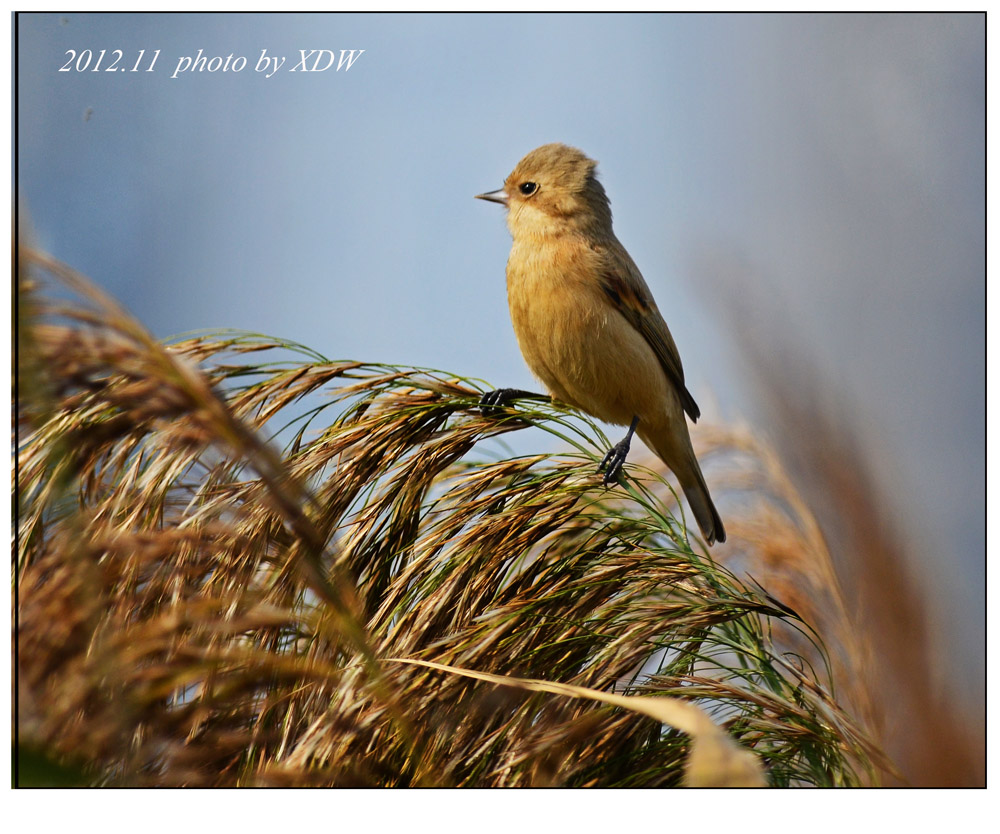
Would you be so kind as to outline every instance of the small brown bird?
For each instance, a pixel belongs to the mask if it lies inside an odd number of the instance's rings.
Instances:
[[[609,200],[595,175],[596,162],[574,148],[554,142],[533,150],[519,162],[500,189],[476,197],[505,205],[513,243],[506,270],[509,307],[520,349],[531,371],[545,385],[551,396],[611,424],[631,426],[625,438],[610,450],[601,465],[607,484],[618,479],[634,432],[662,459],[678,478],[707,544],[725,540],[726,534],[693,450],[684,413],[696,422],[701,412],[684,383],[684,373],[676,345],[637,266],[613,233]],[[493,405],[526,393],[503,388],[484,397],[484,404]]]

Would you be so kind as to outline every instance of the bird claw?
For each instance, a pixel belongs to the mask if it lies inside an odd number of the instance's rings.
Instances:
[[[604,472],[603,483],[605,488],[620,481],[624,466],[630,447],[629,438],[626,438],[610,448],[604,457],[598,469],[599,472]]]
[[[610,448],[600,464],[598,471],[603,471],[607,468],[603,479],[603,483],[606,488],[613,483],[619,483],[623,472],[623,467],[630,449],[630,443],[639,421],[639,417],[634,417],[626,435],[621,441]]]
[[[503,388],[499,388],[488,392],[482,395],[479,402],[479,408],[482,414],[488,416],[497,416],[501,411],[514,397],[515,389]]]
[[[482,414],[488,416],[496,416],[515,399],[547,399],[542,395],[518,389],[506,388],[499,388],[482,395],[479,402],[479,408]]]

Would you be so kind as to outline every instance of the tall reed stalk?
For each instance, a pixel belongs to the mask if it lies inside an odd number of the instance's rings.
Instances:
[[[218,334],[162,344],[74,271],[35,251],[20,252],[16,595],[19,741],[33,779],[45,781],[61,766],[91,784],[155,785],[610,786],[855,784],[874,781],[886,763],[833,694],[835,671],[821,638],[775,590],[755,585],[712,559],[669,508],[676,505],[668,483],[653,469],[629,465],[624,486],[605,490],[596,467],[608,443],[596,424],[556,404],[523,401],[494,415],[477,407],[486,384],[431,370],[327,359],[294,343],[243,334]],[[501,455],[500,436],[531,426],[558,438],[559,454]]]

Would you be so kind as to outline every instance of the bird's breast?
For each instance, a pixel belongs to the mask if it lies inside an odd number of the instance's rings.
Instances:
[[[609,422],[628,424],[633,416],[648,413],[664,395],[665,378],[652,349],[638,331],[630,325],[602,291],[599,276],[600,264],[591,248],[586,246],[513,246],[507,269],[508,298],[513,326],[526,364],[555,397]]]
[[[583,257],[571,247],[550,246],[514,247],[508,263],[507,276],[508,299],[513,326],[526,360],[534,372],[543,376],[543,366],[557,364],[575,364],[591,338],[605,326],[608,312],[594,295],[598,285],[587,280],[587,265]]]

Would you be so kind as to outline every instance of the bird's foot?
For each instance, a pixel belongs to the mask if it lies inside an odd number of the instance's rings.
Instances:
[[[598,471],[604,472],[603,483],[606,487],[619,482],[626,459],[630,449],[630,439],[626,438],[610,448],[600,464]]]
[[[509,405],[515,399],[549,399],[541,395],[519,389],[501,388],[483,394],[479,403],[480,412],[487,416],[497,416],[503,408]]]
[[[620,442],[611,447],[603,459],[598,469],[599,472],[604,472],[603,483],[605,487],[620,482],[624,464],[630,450],[631,440],[639,419],[634,417],[627,434]]]

